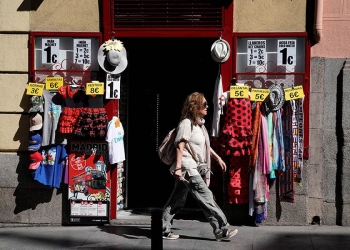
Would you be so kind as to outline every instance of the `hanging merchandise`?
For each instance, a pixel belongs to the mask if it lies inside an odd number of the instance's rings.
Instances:
[[[53,146],[48,146],[40,148],[43,159],[42,162],[35,172],[34,179],[40,183],[46,186],[56,188],[60,188],[62,176],[62,170],[64,161],[67,156],[65,145],[57,145]]]
[[[42,96],[31,96],[30,101],[30,108],[28,112],[31,113],[43,112],[43,105],[44,101]]]
[[[107,128],[107,135],[105,139],[108,143],[109,160],[110,164],[113,164],[122,162],[125,160],[124,139],[124,130],[122,124],[117,116],[114,116],[111,121],[109,121]]]
[[[31,132],[30,131],[29,142],[28,151],[38,151],[42,145],[42,137],[40,133],[41,132],[35,131]]]
[[[109,222],[109,208],[111,187],[108,158],[108,146],[106,142],[99,140],[70,140],[68,144],[69,154],[68,159],[69,165],[68,188],[68,197],[70,205],[69,220],[69,224],[78,224],[82,223],[91,224],[103,224]]]
[[[113,74],[119,74],[124,71],[127,66],[128,62],[126,55],[126,51],[122,42],[119,40],[113,38],[109,40],[104,42],[100,47],[98,51],[98,54],[97,59],[100,66],[106,73]]]
[[[220,38],[213,43],[211,47],[211,54],[212,58],[215,62],[222,63],[226,62],[229,59],[230,55],[231,52],[229,43],[225,40],[220,37]]]
[[[44,107],[43,114],[43,126],[42,135],[43,139],[42,142],[42,146],[47,146],[49,145],[65,143],[65,139],[57,130],[58,126],[59,118],[61,114],[63,101],[62,97],[54,91],[49,91],[45,89],[43,92]]]
[[[42,117],[39,113],[35,113],[30,116],[30,131],[40,130],[41,129],[43,124],[42,123]]]

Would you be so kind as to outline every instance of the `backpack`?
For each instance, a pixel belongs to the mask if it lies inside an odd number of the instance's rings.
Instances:
[[[176,153],[176,147],[175,149],[174,143],[176,135],[176,127],[169,132],[163,140],[161,144],[158,149],[158,153],[160,160],[164,163],[168,165],[173,165],[171,164],[175,161]]]

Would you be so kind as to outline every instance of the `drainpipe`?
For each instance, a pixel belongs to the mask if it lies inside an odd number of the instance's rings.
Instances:
[[[314,32],[314,38],[316,42],[319,42],[321,40],[322,34],[322,28],[323,10],[323,0],[315,0],[315,15]]]

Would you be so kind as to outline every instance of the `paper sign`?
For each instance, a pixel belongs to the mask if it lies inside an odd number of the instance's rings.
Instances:
[[[304,97],[303,87],[302,85],[291,88],[285,88],[284,90],[285,94],[285,98],[287,101],[290,100],[294,100],[299,99]]]
[[[92,83],[87,83],[86,86],[86,94],[89,95],[103,95],[104,93],[104,83],[102,82],[94,82]]]
[[[46,77],[46,89],[49,90],[58,90],[59,87],[63,86],[63,77]]]
[[[251,91],[250,100],[253,101],[259,102],[263,102],[269,94],[270,92],[270,90],[268,89],[262,89],[252,88]]]
[[[44,88],[45,85],[40,83],[29,83],[26,94],[29,95],[38,96],[42,96]]]
[[[230,86],[230,98],[248,98],[249,96],[249,86]]]

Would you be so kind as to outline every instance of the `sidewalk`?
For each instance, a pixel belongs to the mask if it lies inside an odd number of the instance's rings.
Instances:
[[[267,249],[280,250],[326,250],[350,249],[350,227],[328,226],[263,226],[257,227],[239,226],[231,228],[238,228],[239,233],[228,242],[217,242],[214,238],[211,227],[206,221],[200,218],[192,220],[184,218],[174,220],[173,231],[181,236],[178,240],[162,240],[164,250],[214,250],[226,250],[230,249],[241,250],[263,250]],[[0,249],[32,250],[67,249],[112,249],[125,250],[152,249],[151,230],[151,216],[148,214],[134,214],[129,211],[120,211],[116,220],[105,226],[52,226],[30,227],[4,227],[0,228]]]

